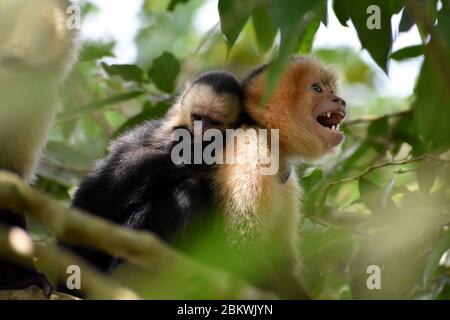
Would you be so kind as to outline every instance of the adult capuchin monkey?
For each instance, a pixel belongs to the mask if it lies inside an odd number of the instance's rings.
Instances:
[[[47,140],[47,135],[58,109],[57,85],[61,83],[73,64],[77,52],[76,29],[69,27],[67,11],[72,2],[64,0],[0,0],[0,148],[0,170],[6,170],[17,174],[28,182],[32,182],[41,151]],[[51,288],[44,276],[33,269],[23,267],[0,259],[0,290],[25,288],[31,285],[37,285],[43,288],[46,295],[50,294]],[[25,217],[0,209],[0,224],[25,228]]]
[[[203,74],[188,84],[173,106],[162,119],[148,121],[128,131],[110,144],[108,156],[98,162],[96,168],[83,181],[74,196],[73,206],[132,229],[143,229],[153,232],[165,241],[171,242],[187,233],[189,228],[207,217],[212,197],[208,181],[215,167],[207,164],[195,164],[194,159],[189,163],[176,164],[172,158],[172,148],[180,142],[172,141],[174,130],[184,128],[192,137],[201,135],[208,129],[217,129],[224,132],[226,128],[234,128],[243,117],[242,94],[240,83],[233,75],[225,72],[216,71]],[[102,270],[109,271],[114,268],[119,260],[97,251],[77,246],[68,246],[74,251]],[[203,130],[195,133],[194,122],[200,122]],[[207,145],[202,143],[200,151]],[[193,151],[192,157],[198,156]]]
[[[250,279],[261,284],[276,289],[283,298],[307,298],[308,294],[303,288],[299,270],[299,264],[297,244],[298,225],[301,208],[301,197],[302,191],[295,170],[291,170],[291,164],[300,159],[317,159],[330,152],[343,141],[344,136],[338,129],[346,114],[346,102],[337,95],[335,74],[313,58],[294,56],[265,105],[261,105],[267,82],[267,64],[250,73],[243,83],[245,110],[257,125],[244,125],[235,131],[233,138],[228,140],[226,149],[232,148],[236,161],[218,166],[213,179],[213,183],[217,202],[221,208],[225,221],[229,247],[234,248],[244,259],[247,251],[252,248],[258,250],[256,260],[250,261],[256,268],[260,267],[263,271],[262,279]],[[280,169],[275,175],[267,170],[268,164],[260,160],[266,155],[273,155],[270,165]],[[261,129],[278,129],[278,140],[276,134],[263,135],[253,134]],[[254,268],[246,277],[257,274]]]
[[[260,105],[265,91],[268,65],[259,67],[246,78],[242,85],[244,93],[244,113],[240,113],[240,124],[231,138],[227,137],[226,147],[223,152],[227,158],[230,145],[237,161],[215,166],[213,171],[202,166],[182,167],[177,171],[173,165],[160,165],[155,158],[155,142],[182,123],[190,123],[195,115],[195,106],[209,114],[211,109],[204,109],[205,104],[195,104],[196,99],[180,99],[163,120],[146,124],[133,130],[112,144],[109,157],[100,162],[98,169],[82,185],[73,203],[77,206],[108,215],[110,219],[128,226],[148,229],[167,239],[169,233],[187,227],[192,223],[192,213],[206,205],[219,209],[220,217],[225,224],[226,247],[219,246],[225,258],[212,261],[207,257],[199,257],[205,262],[238,272],[252,282],[276,291],[284,298],[309,298],[300,276],[297,243],[301,190],[295,170],[291,169],[292,163],[299,159],[316,159],[332,151],[344,138],[338,127],[346,115],[345,102],[336,95],[336,79],[335,74],[311,57],[293,57],[265,106]],[[261,161],[261,157],[275,152],[271,138],[252,133],[261,129],[277,129],[279,134],[279,157],[273,157],[271,165],[280,169],[274,174],[267,171],[267,163]],[[204,182],[208,192],[193,192],[192,184],[195,180],[205,176],[210,178]],[[186,181],[190,187],[173,179],[183,170],[191,176]],[[182,206],[193,202],[183,200],[196,194],[202,194],[195,206]],[[109,259],[97,265],[104,269],[110,264]],[[168,144],[160,155],[168,159]],[[107,201],[98,201],[93,195],[104,197],[105,193]],[[185,112],[180,112],[183,105],[188,107]],[[250,268],[240,266],[249,262]],[[182,224],[170,224],[175,220]],[[95,208],[99,205],[104,207],[100,210]],[[92,183],[98,187],[88,187]]]

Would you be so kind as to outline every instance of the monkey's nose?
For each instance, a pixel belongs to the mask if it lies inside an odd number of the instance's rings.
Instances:
[[[332,101],[340,104],[345,107],[346,105],[346,101],[339,97],[335,97]]]

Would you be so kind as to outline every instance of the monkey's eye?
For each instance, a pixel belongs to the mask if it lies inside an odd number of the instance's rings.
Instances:
[[[311,87],[312,90],[318,93],[322,93],[322,89],[321,87],[318,83],[314,83]]]

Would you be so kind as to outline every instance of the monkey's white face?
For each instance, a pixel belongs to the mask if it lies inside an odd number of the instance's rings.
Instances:
[[[190,126],[192,129],[194,121],[201,121],[202,125],[203,131],[213,128],[223,131],[228,128],[233,128],[239,119],[240,107],[239,99],[237,96],[227,93],[218,94],[210,87],[206,85],[196,85],[188,91],[182,102],[187,110],[189,111],[190,119]]]

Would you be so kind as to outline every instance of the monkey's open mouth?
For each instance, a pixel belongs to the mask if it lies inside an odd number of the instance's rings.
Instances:
[[[340,111],[336,111],[334,112],[326,112],[320,115],[316,118],[316,121],[322,126],[332,130],[339,130],[340,123],[342,122],[345,116],[345,112]]]
[[[344,140],[344,134],[340,130],[340,125],[344,119],[346,115],[346,107],[343,105],[337,105],[333,103],[325,103],[318,106],[314,112],[314,116],[316,127],[316,131],[319,136],[323,140],[327,147],[332,147],[336,146]]]

